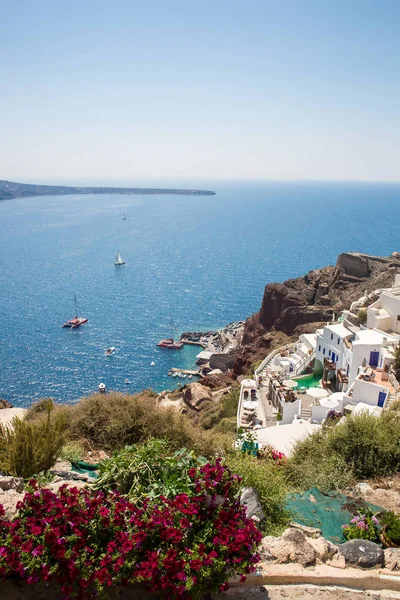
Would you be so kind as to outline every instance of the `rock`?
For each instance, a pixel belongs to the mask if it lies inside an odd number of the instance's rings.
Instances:
[[[258,498],[258,496],[254,489],[249,487],[245,487],[241,492],[240,499],[240,503],[245,507],[246,511],[246,516],[251,519],[254,520],[261,529],[265,521],[265,516]]]
[[[359,482],[361,483],[356,484],[354,488],[355,492],[361,495],[368,493],[373,491],[373,489],[369,484],[364,482]]]
[[[337,568],[344,569],[346,568],[346,564],[344,556],[338,552],[334,555],[334,556],[328,559],[325,564],[332,567]]]
[[[300,564],[304,566],[314,565],[316,560],[316,553],[313,547],[309,544],[304,532],[294,528],[288,528],[283,534],[280,540],[274,545],[270,547],[270,552],[274,558],[276,558],[278,563],[283,563],[292,562]]]
[[[25,494],[17,492],[14,488],[0,493],[0,503],[3,507],[5,511],[5,516],[4,518],[9,520],[13,518],[17,512],[16,506],[18,502],[23,500]]]
[[[61,480],[68,481],[72,480],[79,481],[86,481],[90,478],[87,474],[71,471],[51,470],[50,473],[55,476],[55,481],[57,482]]]
[[[390,570],[394,571],[400,570],[400,548],[388,548],[384,550],[385,567]]]
[[[0,490],[6,491],[7,490],[15,490],[18,492],[22,492],[24,488],[24,480],[21,478],[9,476],[0,476]]]
[[[58,492],[61,486],[65,485],[69,488],[74,488],[81,489],[85,487],[86,487],[86,482],[77,480],[60,480],[60,481],[50,483],[50,484],[46,485],[46,489],[48,489],[54,493]]]
[[[315,552],[317,561],[321,562],[322,564],[339,552],[336,546],[328,540],[321,536],[317,538],[307,538],[308,543],[312,546]]]
[[[0,400],[0,410],[3,409],[13,408],[13,405],[9,402],[7,400],[1,399]]]
[[[297,529],[301,531],[308,537],[316,538],[321,536],[322,534],[322,530],[318,528],[311,527],[294,522],[293,522],[289,525],[293,528]]]
[[[370,541],[364,540],[352,540],[339,545],[339,551],[345,558],[346,565],[354,566],[367,569],[379,566],[383,566],[384,562],[384,552],[378,545]]]

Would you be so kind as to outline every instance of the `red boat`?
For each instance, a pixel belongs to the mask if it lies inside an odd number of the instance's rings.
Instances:
[[[173,338],[166,338],[168,339],[164,339],[157,343],[158,348],[159,347],[166,348],[177,350],[182,348],[183,344],[184,343],[179,341],[175,342]]]
[[[76,316],[72,319],[71,319],[65,323],[64,323],[63,327],[67,327],[72,329],[80,326],[88,321],[88,319],[82,318]]]
[[[87,322],[89,320],[86,318],[79,318],[77,315],[73,318],[67,321],[62,327],[66,327],[72,329],[76,328]],[[76,313],[78,312],[77,305],[76,294],[74,291],[75,311]]]

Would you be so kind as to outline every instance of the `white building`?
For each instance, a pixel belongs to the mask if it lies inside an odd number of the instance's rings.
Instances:
[[[400,334],[400,289],[395,288],[384,292],[383,292],[378,300],[372,304],[367,309],[367,328],[374,328],[384,332],[395,334]]]
[[[344,408],[348,407],[355,406],[361,403],[371,406],[384,407],[391,394],[394,395],[395,391],[389,380],[388,374],[384,371],[380,371],[375,368],[368,366],[361,370],[344,396],[343,402]]]
[[[337,368],[344,369],[344,339],[349,340],[354,337],[354,333],[347,328],[341,323],[336,323],[338,324],[327,325],[317,337],[316,344],[316,354],[314,370],[315,372],[323,370],[324,360],[328,359],[331,363],[335,364]]]

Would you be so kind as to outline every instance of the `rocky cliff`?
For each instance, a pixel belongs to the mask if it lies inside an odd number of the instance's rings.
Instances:
[[[247,319],[244,330],[242,354],[238,359],[234,369],[237,374],[245,372],[251,364],[264,358],[269,349],[286,342],[302,333],[314,331],[316,327],[328,321],[365,293],[379,288],[392,286],[396,272],[400,272],[400,253],[395,252],[389,257],[380,257],[357,253],[344,253],[339,256],[335,266],[328,266],[321,269],[311,271],[303,277],[288,280],[283,283],[269,283],[265,288],[260,311]]]

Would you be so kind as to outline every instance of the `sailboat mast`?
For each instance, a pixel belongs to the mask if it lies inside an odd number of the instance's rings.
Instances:
[[[75,313],[76,317],[78,315],[77,306],[76,292],[74,290],[74,299],[75,309]]]

